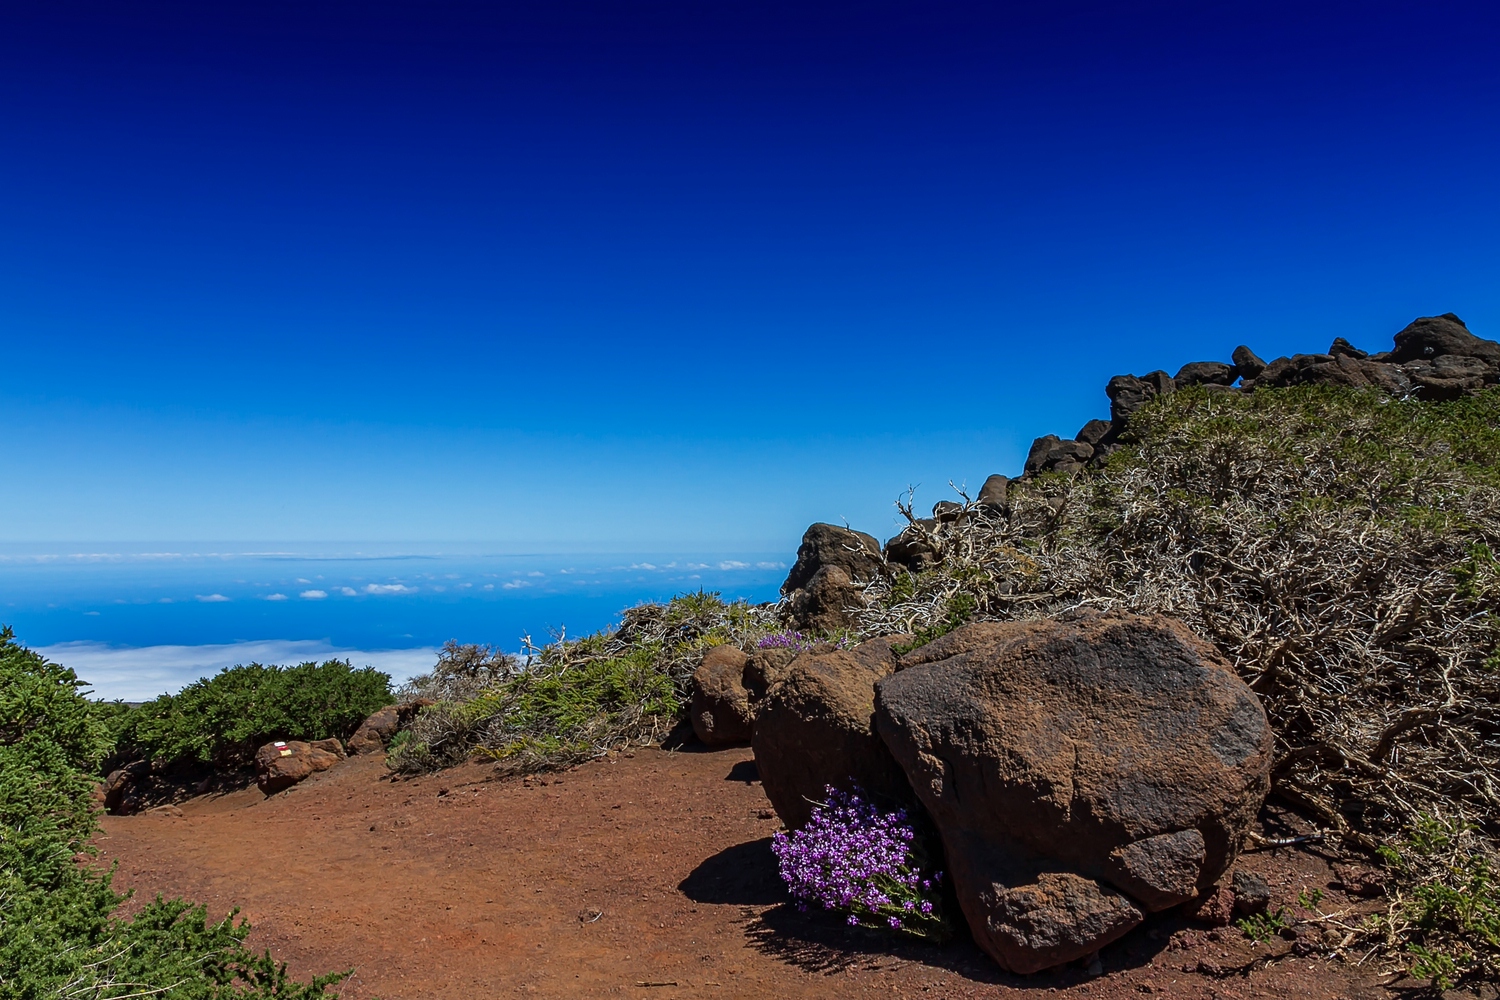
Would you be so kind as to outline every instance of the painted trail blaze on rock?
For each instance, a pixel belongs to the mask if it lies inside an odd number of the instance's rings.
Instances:
[[[301,741],[280,741],[267,744],[260,748],[255,758],[256,784],[267,797],[296,784],[314,773],[330,768],[345,758],[343,747],[337,739],[327,739],[310,743]]]
[[[1148,913],[1183,903],[1213,886],[1231,864],[1269,788],[1272,732],[1258,700],[1220,654],[1177,621],[1159,617],[1092,615],[1069,620],[976,624],[961,628],[901,658],[899,670],[876,685],[876,727],[941,832],[959,901],[980,945],[1012,972],[1032,972],[1084,956],[1124,934]]]

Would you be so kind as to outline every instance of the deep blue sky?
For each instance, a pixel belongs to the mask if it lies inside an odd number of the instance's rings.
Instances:
[[[1500,35],[1490,3],[1320,3],[568,2],[39,2],[0,7],[0,448],[0,539],[485,539],[510,550],[727,548],[789,553],[809,520],[842,520],[888,535],[896,493],[917,483],[921,502],[1019,465],[1031,438],[1104,414],[1107,376],[1223,357],[1244,341],[1264,355],[1324,349],[1335,335],[1378,350],[1413,316],[1455,310],[1482,336],[1500,337]]]

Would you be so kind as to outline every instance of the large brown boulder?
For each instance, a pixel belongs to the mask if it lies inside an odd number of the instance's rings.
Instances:
[[[279,741],[266,744],[258,750],[255,760],[256,784],[267,797],[294,785],[315,773],[329,768],[346,758],[338,739],[329,739],[310,743],[299,741]]]
[[[369,716],[347,742],[348,753],[353,754],[381,753],[399,729],[400,718],[398,705],[391,705],[383,708]]]
[[[958,898],[979,944],[1012,971],[1031,972],[1088,954],[1129,930],[1142,914],[1185,902],[1212,886],[1230,866],[1269,788],[1271,730],[1259,701],[1218,652],[1173,619],[1096,614],[1069,620],[967,625],[901,658],[901,669],[877,683],[877,728],[942,834]]]
[[[784,676],[789,666],[803,651],[799,645],[774,645],[758,648],[750,655],[743,674],[743,679],[753,705],[763,699],[771,687]]]
[[[400,704],[387,706],[370,715],[347,742],[346,747],[350,754],[381,753],[401,728],[409,724],[411,719],[423,708],[436,703],[431,698],[418,698]]]
[[[848,630],[857,625],[857,613],[868,604],[863,585],[855,580],[840,566],[828,565],[820,568],[806,586],[789,592],[784,605],[787,619],[795,628],[818,634],[833,634]]]
[[[694,732],[703,743],[710,745],[724,745],[747,742],[750,738],[754,717],[750,692],[745,685],[745,671],[749,657],[742,651],[732,646],[722,645],[713,647],[705,653],[693,676],[690,716]]]
[[[122,768],[111,771],[99,787],[99,804],[109,813],[115,815],[128,815],[140,811],[149,779],[150,765],[148,761],[136,761]]]
[[[816,522],[805,531],[796,560],[781,588],[783,596],[808,587],[819,570],[825,567],[839,567],[854,583],[867,583],[879,577],[883,570],[880,544],[873,536],[844,527]]]
[[[787,828],[799,828],[809,820],[813,803],[823,800],[827,785],[847,790],[856,784],[875,797],[908,802],[912,795],[905,776],[874,729],[874,684],[894,671],[896,660],[890,639],[876,639],[846,651],[823,647],[824,651],[803,653],[789,663],[758,705],[752,741],[757,768],[766,795]]]

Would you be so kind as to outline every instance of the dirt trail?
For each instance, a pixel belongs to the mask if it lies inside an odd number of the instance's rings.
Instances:
[[[99,842],[104,863],[118,862],[117,886],[204,902],[215,917],[237,905],[254,926],[250,944],[269,948],[298,975],[354,967],[342,995],[349,1000],[460,1000],[514,993],[559,997],[636,996],[659,1000],[681,997],[855,997],[904,995],[1006,997],[1052,992],[1083,997],[1351,998],[1385,996],[1371,978],[1325,962],[1288,956],[1240,976],[1226,971],[1266,955],[1232,929],[1212,934],[1172,922],[1138,930],[1103,953],[1105,975],[1091,979],[1079,968],[1022,979],[1002,974],[967,941],[936,947],[900,944],[788,906],[767,844],[778,825],[760,788],[748,748],[708,753],[645,751],[598,762],[558,776],[495,780],[492,767],[474,764],[415,780],[391,782],[378,758],[358,757],[268,800],[252,789],[184,804],[181,816],[106,817]],[[1247,857],[1285,899],[1330,879],[1320,858],[1298,853]]]

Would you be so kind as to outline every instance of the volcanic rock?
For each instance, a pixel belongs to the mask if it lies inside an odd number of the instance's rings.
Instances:
[[[787,668],[801,652],[798,648],[787,646],[771,646],[757,649],[750,655],[743,672],[743,682],[753,705],[763,698],[771,687],[785,675]]]
[[[912,798],[906,777],[874,729],[874,684],[894,671],[897,659],[891,647],[901,636],[866,641],[853,649],[803,653],[791,662],[758,705],[752,740],[756,764],[767,797],[787,828],[797,829],[809,820],[813,803],[822,801],[827,785],[846,790],[857,784],[873,797],[908,803]]]
[[[948,523],[955,522],[961,519],[963,514],[963,505],[953,501],[937,501],[932,510],[932,519],[939,523]]]
[[[1106,392],[1111,402],[1111,420],[1113,424],[1122,426],[1127,422],[1130,415],[1155,396],[1155,391],[1142,380],[1132,375],[1117,375],[1110,379],[1106,388]]]
[[[1241,916],[1248,916],[1252,914],[1264,913],[1270,908],[1271,892],[1269,886],[1261,876],[1246,871],[1236,871],[1231,881],[1234,898],[1234,911]]]
[[[399,730],[399,710],[397,705],[390,705],[377,711],[364,720],[347,742],[348,752],[354,754],[380,753]]]
[[[1051,872],[1101,882],[1129,895],[1137,909],[1150,912],[1187,901],[1212,886],[1232,863],[1269,787],[1271,730],[1258,700],[1218,652],[1171,618],[1092,614],[1071,620],[970,624],[902,657],[899,671],[878,682],[876,701],[878,730],[941,833],[960,904],[981,945],[1008,968],[1032,970],[1088,954],[1130,928],[1123,909],[1110,904],[1106,921],[1091,902],[1067,941],[1036,951],[992,908],[1004,889],[1018,889]],[[1078,882],[1068,881],[1075,901],[1084,899]]]
[[[1343,337],[1336,337],[1330,347],[1328,353],[1336,357],[1348,357],[1357,360],[1362,360],[1369,357],[1369,353],[1355,347]]]
[[[417,698],[398,705],[386,706],[366,718],[347,742],[346,747],[349,753],[356,754],[382,752],[402,727],[407,725],[420,710],[435,703],[431,698]]]
[[[976,501],[980,506],[993,513],[1003,512],[1007,502],[1009,478],[999,474],[995,474],[988,477],[983,484]]]
[[[1173,378],[1175,385],[1182,386],[1206,384],[1225,385],[1232,385],[1238,374],[1234,366],[1220,362],[1193,362],[1183,366]]]
[[[904,568],[918,574],[939,562],[938,550],[928,538],[926,532],[931,530],[937,522],[932,519],[919,519],[887,542],[884,551],[887,562]]]
[[[337,744],[337,740],[326,740],[313,743],[298,741],[280,741],[266,744],[258,750],[255,759],[256,783],[263,793],[269,796],[299,783],[314,773],[330,768],[344,759],[341,747],[337,752],[328,744]]]
[[[1025,473],[1030,474],[1049,472],[1077,472],[1094,454],[1093,446],[1079,441],[1061,440],[1055,435],[1046,435],[1034,441],[1025,464]]]
[[[787,618],[795,628],[814,632],[831,633],[842,631],[854,625],[856,612],[867,605],[863,587],[854,581],[843,567],[836,565],[825,565],[818,570],[804,588],[794,590],[789,593],[785,605]]]
[[[1026,975],[1090,955],[1104,943],[1118,939],[1143,921],[1143,914],[1123,895],[1071,872],[1043,871],[1027,876],[1003,867],[990,872],[978,900],[987,917],[981,928],[969,917],[976,942],[1010,971]]]
[[[1106,438],[1114,428],[1108,421],[1097,419],[1092,419],[1085,424],[1074,437],[1077,441],[1097,448],[1100,442]]]
[[[882,568],[880,544],[873,536],[844,527],[823,523],[814,523],[805,532],[794,564],[781,588],[783,596],[808,586],[819,569],[828,566],[835,566],[843,570],[853,582],[865,583],[880,577]]]
[[[710,648],[704,655],[692,678],[693,685],[690,712],[691,722],[695,733],[702,742],[709,745],[725,745],[744,742],[750,739],[754,715],[744,677],[749,656],[733,646],[721,645]]]
[[[149,761],[137,761],[109,773],[101,786],[100,804],[108,813],[116,815],[128,815],[139,811],[150,770]]]
[[[1257,379],[1267,366],[1264,361],[1245,345],[1239,345],[1232,353],[1232,358],[1237,372],[1241,378],[1252,379]]]
[[[1428,400],[1449,400],[1480,391],[1488,381],[1494,381],[1495,372],[1483,359],[1472,356],[1445,354],[1429,360],[1410,361],[1399,369],[1411,378],[1417,397]]]
[[[1456,315],[1449,313],[1440,316],[1418,318],[1394,336],[1394,347],[1389,356],[1390,362],[1403,364],[1410,361],[1429,360],[1446,355],[1479,358],[1489,366],[1500,367],[1500,343],[1476,337]]]

